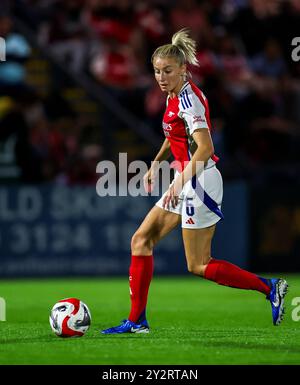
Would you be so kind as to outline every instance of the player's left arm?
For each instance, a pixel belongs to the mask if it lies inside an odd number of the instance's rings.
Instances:
[[[183,188],[184,184],[200,171],[204,169],[204,165],[214,153],[214,147],[210,133],[209,116],[209,109],[207,100],[205,96],[201,91],[198,95],[192,92],[185,96],[184,101],[189,107],[182,110],[181,115],[187,128],[188,135],[192,136],[197,148],[190,160],[188,164],[184,167],[184,171],[178,176],[178,180],[175,181],[178,189]]]
[[[205,164],[214,153],[214,148],[209,129],[208,128],[196,129],[192,135],[194,140],[197,145],[197,148],[193,155],[191,159],[183,171],[178,177],[181,181],[182,186],[196,174],[203,170]]]
[[[185,183],[189,180],[195,175],[200,173],[204,168],[205,164],[208,160],[214,153],[214,148],[209,129],[207,128],[195,129],[192,136],[196,144],[197,144],[197,148],[189,162],[182,172],[177,176],[165,197],[163,204],[163,207],[168,207],[170,203],[174,209],[178,203],[179,195]]]
[[[205,162],[213,155],[214,151],[213,143],[211,138],[208,120],[209,114],[208,104],[204,102],[206,99],[203,94],[199,96],[193,93],[191,93],[184,96],[183,101],[182,108],[179,115],[184,121],[187,128],[188,135],[192,136],[197,146],[196,150],[181,174],[178,175],[170,187],[164,198],[163,207],[167,206],[168,208],[170,203],[175,208],[179,200],[179,195],[185,183],[192,178],[195,174],[199,175],[204,168]]]

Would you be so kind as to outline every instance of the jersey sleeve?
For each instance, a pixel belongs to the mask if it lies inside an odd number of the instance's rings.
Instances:
[[[201,129],[208,128],[209,130],[209,125],[207,121],[206,112],[206,108],[197,95],[185,93],[186,94],[181,95],[180,100],[180,110],[179,115],[185,122],[186,130],[188,135],[192,135],[196,129]]]

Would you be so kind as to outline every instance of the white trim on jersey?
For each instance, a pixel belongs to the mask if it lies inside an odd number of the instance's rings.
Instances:
[[[192,88],[189,82],[182,90],[179,95],[179,101],[180,99],[178,116],[184,120],[186,129],[187,130],[187,134],[191,136],[195,130],[200,129],[209,128],[205,113],[206,113],[205,107],[199,98],[195,93]]]

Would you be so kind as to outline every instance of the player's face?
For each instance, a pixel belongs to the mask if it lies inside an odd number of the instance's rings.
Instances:
[[[184,82],[184,76],[186,72],[186,64],[180,66],[176,58],[172,57],[156,57],[153,62],[155,77],[162,91],[167,92],[170,94],[173,93],[177,94],[180,90]]]

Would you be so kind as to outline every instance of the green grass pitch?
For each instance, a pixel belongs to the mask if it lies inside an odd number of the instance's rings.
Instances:
[[[298,311],[292,304],[292,299],[300,296],[300,276],[281,274],[289,280],[290,288],[286,300],[286,312],[284,321],[279,327],[273,327],[271,317],[271,306],[262,294],[256,292],[229,288],[191,276],[181,277],[155,277],[150,288],[148,308],[147,312],[151,330],[150,334],[140,335],[132,334],[105,336],[99,333],[100,329],[115,325],[128,316],[129,306],[128,278],[89,278],[0,280],[0,296],[6,300],[6,321],[0,322],[0,364],[86,364],[109,365],[122,364],[126,365],[155,364],[169,365],[234,364],[300,364],[300,321],[293,320],[292,314]],[[67,297],[78,297],[89,306],[92,316],[92,326],[84,337],[65,339],[55,336],[50,328],[48,319],[50,309],[57,301]]]

